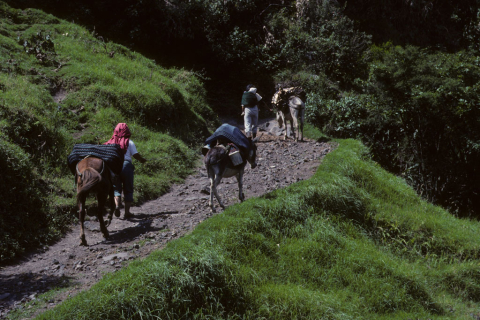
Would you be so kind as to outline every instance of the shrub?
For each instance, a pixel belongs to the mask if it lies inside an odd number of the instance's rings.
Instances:
[[[461,214],[474,214],[480,207],[477,195],[479,191],[477,182],[480,177],[476,165],[480,159],[480,137],[477,128],[480,115],[478,107],[480,68],[479,58],[466,52],[459,52],[455,54],[433,53],[410,46],[403,48],[388,44],[382,47],[373,47],[370,53],[370,65],[369,78],[365,81],[358,81],[364,93],[354,93],[346,94],[339,100],[326,99],[315,94],[309,95],[308,118],[315,123],[325,129],[327,134],[342,137],[361,137],[371,148],[376,160],[390,170],[402,175],[414,185],[420,194]]]

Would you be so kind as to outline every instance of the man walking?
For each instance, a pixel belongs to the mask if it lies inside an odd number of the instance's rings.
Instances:
[[[250,84],[246,87],[246,91],[243,93],[241,103],[244,116],[244,123],[246,136],[251,140],[255,138],[257,133],[258,116],[259,112],[258,107],[258,102],[263,98],[257,93],[257,89],[254,85]]]

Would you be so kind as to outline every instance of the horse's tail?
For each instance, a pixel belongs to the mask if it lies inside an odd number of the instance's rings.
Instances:
[[[81,200],[82,195],[89,192],[93,187],[102,182],[103,179],[101,174],[99,172],[92,168],[86,168],[80,177],[81,184],[81,188],[77,191],[77,201]]]

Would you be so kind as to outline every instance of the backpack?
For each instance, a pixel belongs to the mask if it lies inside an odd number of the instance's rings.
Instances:
[[[244,92],[242,96],[242,100],[241,104],[245,106],[246,107],[253,107],[257,105],[258,101],[256,95],[252,92]]]

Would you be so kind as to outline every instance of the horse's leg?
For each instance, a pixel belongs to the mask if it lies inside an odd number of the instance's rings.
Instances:
[[[242,168],[236,176],[238,184],[239,192],[239,198],[240,202],[243,202],[245,198],[244,194],[243,193],[243,179],[244,169]]]
[[[292,109],[290,109],[292,120],[292,130],[295,142],[298,142],[298,139],[295,133],[294,128],[298,131],[299,125],[298,121],[299,113],[297,109],[290,108]]]
[[[305,109],[304,107],[300,110],[299,114],[300,126],[299,136],[300,134],[300,140],[303,141],[303,137],[304,121]]]
[[[79,211],[80,229],[80,245],[86,246],[88,245],[86,241],[85,233],[84,229],[85,211],[85,200],[86,196],[83,194],[81,194],[79,199],[78,200]]]
[[[109,233],[106,227],[103,217],[104,212],[105,208],[105,205],[108,194],[102,191],[97,193],[98,206],[97,215],[98,220],[99,220],[101,232],[103,233],[104,238],[108,238],[109,237]]]
[[[113,188],[110,184],[109,189],[108,195],[109,201],[109,209],[110,207],[109,213],[107,217],[107,221],[105,223],[107,228],[109,226],[112,220],[114,212],[116,212],[116,207],[114,199],[114,195]]]
[[[208,165],[207,168],[207,174],[210,181],[210,186],[209,201],[209,205],[212,213],[216,213],[213,202],[214,191],[213,193],[215,180],[214,179],[215,175],[213,171],[213,169],[211,165]]]
[[[215,177],[213,182],[211,192],[212,190],[219,204],[222,209],[225,209],[225,207],[223,203],[222,202],[217,190],[217,186],[220,184],[222,177],[220,174],[221,173],[215,173]]]

